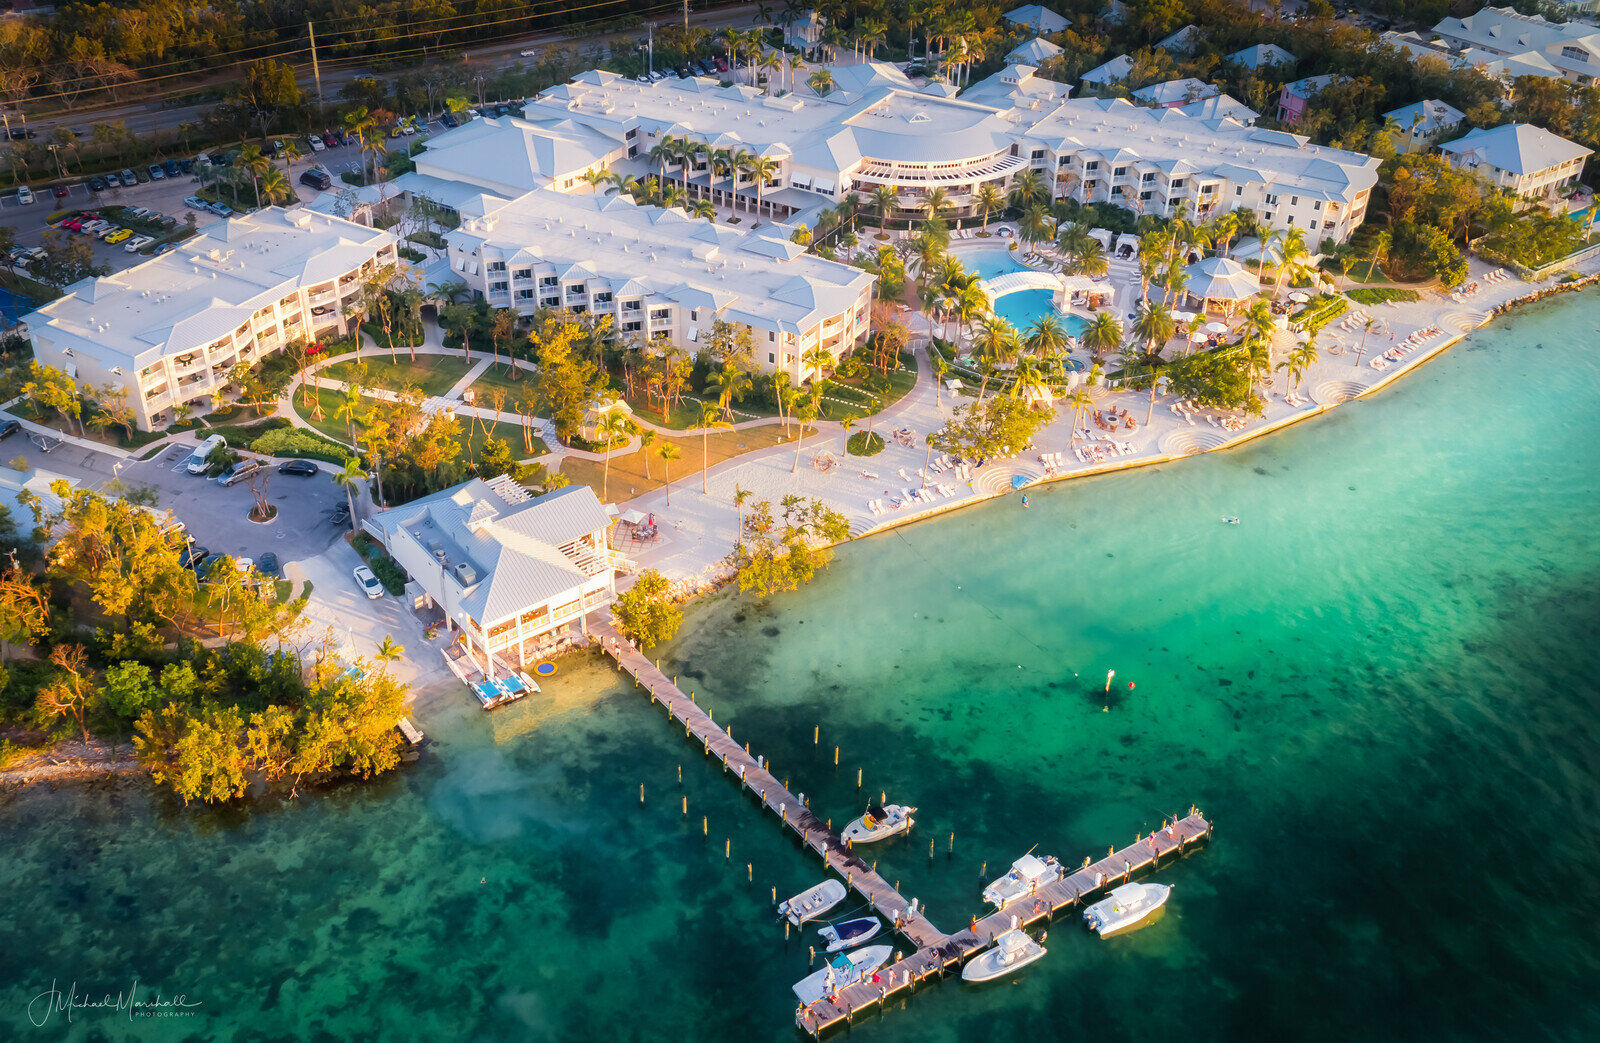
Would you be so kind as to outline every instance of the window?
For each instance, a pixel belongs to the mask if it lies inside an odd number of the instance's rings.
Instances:
[[[533,289],[518,289],[515,294],[517,302],[531,301],[535,295]]]
[[[1142,191],[1139,197],[1142,201],[1147,201],[1151,199],[1154,193],[1150,191]]]
[[[500,273],[506,271],[507,266],[504,261],[493,261],[486,264],[486,272],[490,274]]]
[[[1141,183],[1147,183],[1153,181],[1155,177],[1154,172],[1144,172],[1141,177]]]
[[[642,310],[642,300],[630,300],[622,302],[622,310],[625,312],[637,312]]]
[[[1293,214],[1286,218],[1286,224],[1289,226],[1293,226],[1294,220]]]
[[[1099,165],[1099,161],[1087,161],[1084,166],[1085,171],[1093,171],[1098,170]]]
[[[609,304],[613,299],[611,291],[596,291],[593,296],[593,300],[595,304]]]
[[[691,309],[691,321],[698,322],[698,309]]]
[[[768,358],[769,360],[769,364],[776,364],[776,353],[769,352]]]
[[[642,322],[638,321],[624,322],[622,327],[625,332],[640,332],[642,329]]]
[[[1185,186],[1186,182],[1185,178],[1178,178],[1171,181],[1170,185],[1170,189],[1175,191],[1181,189]]]
[[[583,296],[586,292],[586,284],[581,283],[567,285],[566,292],[569,296]]]
[[[490,291],[500,293],[508,292],[509,288],[509,283],[505,280],[499,280],[490,283]]]
[[[560,299],[555,297],[540,298],[540,306],[547,308],[560,308]]]
[[[539,281],[539,285],[541,289],[548,288],[553,288],[559,285],[558,278],[551,276],[542,276]]]
[[[1235,191],[1235,197],[1242,196],[1242,186],[1236,186]]]
[[[516,269],[513,275],[516,280],[528,280],[532,278],[531,268]]]
[[[1563,47],[1561,53],[1562,57],[1572,60],[1587,63],[1589,57],[1588,53],[1579,47],[1568,45]]]
[[[1031,155],[1031,159],[1038,160],[1044,158],[1045,154],[1045,149],[1033,149]]]
[[[1120,166],[1113,169],[1113,177],[1119,177],[1124,176],[1127,172],[1127,166]]]
[[[1297,206],[1299,201],[1298,196],[1291,196],[1291,206]]]
[[[776,334],[772,331],[768,331],[769,342],[776,342]]]
[[[1318,222],[1316,219],[1312,219],[1309,224],[1310,229],[1315,230],[1318,226]]]
[[[1314,201],[1313,208],[1314,211],[1320,211],[1322,208],[1322,201],[1318,200]]]
[[[671,316],[670,308],[652,308],[650,312],[650,317],[652,321],[669,320]]]

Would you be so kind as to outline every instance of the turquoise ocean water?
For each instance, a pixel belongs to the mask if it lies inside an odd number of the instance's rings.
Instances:
[[[1237,451],[1035,491],[1026,511],[1014,497],[852,545],[807,590],[766,603],[731,597],[698,607],[663,664],[837,825],[881,793],[922,808],[916,831],[871,854],[948,931],[978,911],[981,884],[1032,845],[1074,863],[1197,803],[1216,819],[1217,841],[1159,875],[1176,888],[1164,916],[1140,932],[1103,942],[1064,919],[1049,930],[1049,956],[1011,981],[977,989],[949,980],[855,1027],[862,1038],[924,1042],[980,1039],[1600,1039],[1600,850],[1596,672],[1600,667],[1599,299],[1593,293],[1538,307],[1489,329],[1384,394]],[[795,1039],[789,985],[806,972],[810,937],[785,939],[769,901],[820,880],[818,866],[636,694],[597,662],[564,666],[550,699],[485,715],[452,698],[421,721],[440,744],[415,768],[368,785],[226,809],[185,808],[138,786],[15,793],[1,799],[0,1037],[67,1039]],[[141,1022],[93,1011],[33,1029],[27,1004],[52,985],[100,994],[135,980],[199,1003],[192,1018]]]

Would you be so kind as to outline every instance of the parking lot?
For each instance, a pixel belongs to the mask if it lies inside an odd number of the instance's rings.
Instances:
[[[0,223],[15,228],[17,247],[39,246],[49,213],[67,209],[91,209],[103,205],[142,206],[183,222],[186,213],[195,212],[199,229],[219,219],[209,213],[189,210],[183,199],[196,193],[200,187],[198,176],[181,174],[175,177],[92,193],[85,178],[73,178],[60,182],[68,188],[67,196],[58,200],[52,192],[52,181],[33,182],[34,203],[19,205],[14,191],[0,196]],[[305,168],[320,163],[334,176],[336,189],[342,172],[360,173],[362,158],[359,147],[350,144],[313,153],[304,135],[293,138],[303,156],[292,165],[290,181],[302,202],[312,202],[320,193],[298,181]],[[136,253],[127,253],[120,244],[108,245],[96,238],[93,242],[94,263],[108,265],[114,273],[147,259]],[[391,140],[392,149],[426,139],[430,133],[444,129],[442,124],[433,123],[422,128],[420,134]]]

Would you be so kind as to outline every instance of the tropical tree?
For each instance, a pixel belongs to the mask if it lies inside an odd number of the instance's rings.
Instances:
[[[1025,332],[1025,344],[1032,353],[1043,358],[1054,358],[1067,348],[1068,336],[1064,324],[1053,314],[1045,313],[1036,317]]]
[[[376,659],[384,665],[386,671],[390,664],[401,657],[405,650],[403,646],[395,642],[392,635],[386,635],[383,641],[377,648],[375,654]]]
[[[797,473],[801,447],[805,433],[806,426],[814,420],[818,413],[818,407],[809,400],[797,403],[794,414],[799,424],[799,428],[796,438],[796,451],[795,458],[791,473]]]
[[[649,462],[651,457],[655,451],[654,447],[658,437],[657,432],[647,427],[641,427],[638,431],[640,441],[639,451],[643,456],[646,469],[647,480],[651,478]]]
[[[1368,260],[1368,270],[1366,276],[1367,281],[1371,281],[1374,271],[1378,265],[1387,261],[1392,242],[1392,234],[1387,230],[1383,230],[1373,239]]]
[[[830,72],[826,69],[818,69],[807,78],[808,86],[819,96],[825,96],[833,90],[834,81]]]
[[[370,476],[361,467],[357,458],[347,458],[341,471],[333,475],[334,483],[346,491],[350,514],[352,534],[358,531],[357,516],[354,506],[354,491]]]
[[[926,211],[928,221],[934,221],[953,206],[948,193],[943,187],[934,187],[921,198],[919,209]]]
[[[1102,312],[1086,326],[1081,338],[1082,343],[1097,362],[1120,347],[1123,337],[1123,327],[1121,322],[1109,312]]]
[[[703,445],[702,494],[708,494],[709,451],[709,433],[714,428],[731,428],[731,424],[723,420],[719,408],[711,403],[702,403],[697,420],[698,425],[701,429]]]
[[[1175,335],[1177,324],[1168,306],[1163,303],[1150,304],[1146,303],[1138,311],[1132,327],[1133,334],[1145,344],[1145,355],[1154,357],[1166,343]]]
[[[1018,220],[1018,236],[1025,243],[1030,245],[1043,241],[1052,240],[1054,231],[1054,221],[1046,207],[1039,203],[1029,203]]]
[[[1031,169],[1024,169],[1013,177],[1009,200],[1013,209],[1024,210],[1035,204],[1042,205],[1048,201],[1048,193],[1042,174]]]
[[[598,193],[600,184],[609,180],[611,175],[605,168],[597,166],[589,169],[580,174],[579,178],[590,186],[592,195]]]
[[[1299,228],[1291,228],[1283,237],[1280,247],[1281,257],[1278,267],[1274,296],[1281,292],[1284,282],[1289,279],[1298,279],[1312,270],[1310,264],[1310,254],[1305,241],[1304,232]]]
[[[900,198],[893,188],[885,184],[880,184],[874,188],[868,197],[866,209],[877,217],[881,226],[887,228],[890,217],[900,206]]]
[[[1072,430],[1069,436],[1069,446],[1075,443],[1079,430],[1086,426],[1085,422],[1087,417],[1094,407],[1094,400],[1083,388],[1077,388],[1064,401],[1073,411],[1074,421]]]
[[[609,411],[601,415],[596,426],[604,446],[603,461],[602,500],[606,499],[608,495],[609,462],[613,454],[615,441],[619,438],[626,440],[636,428],[634,422],[619,409]]]
[[[994,182],[986,182],[979,187],[973,198],[973,204],[983,213],[982,229],[986,234],[988,221],[992,211],[1000,210],[1004,208],[1006,204],[1005,196]]]
[[[670,508],[670,462],[681,457],[681,449],[672,442],[663,439],[656,449],[656,455],[663,461],[664,473],[664,480],[666,491],[666,503]]]
[[[756,224],[760,224],[761,209],[764,199],[764,190],[768,182],[780,169],[778,162],[770,157],[751,154],[745,163],[745,171],[754,179],[757,197],[756,214],[757,219]]]

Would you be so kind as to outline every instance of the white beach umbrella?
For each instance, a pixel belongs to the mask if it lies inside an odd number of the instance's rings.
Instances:
[[[1226,333],[1229,329],[1224,323],[1213,321],[1207,323],[1204,328],[1206,332],[1217,334]]]

